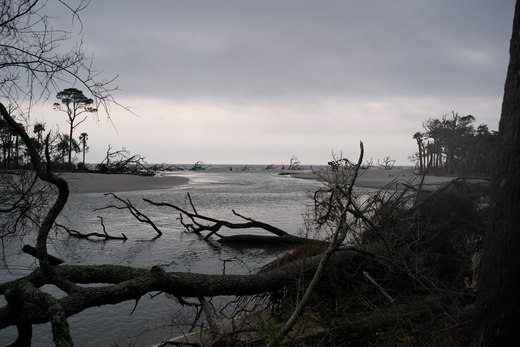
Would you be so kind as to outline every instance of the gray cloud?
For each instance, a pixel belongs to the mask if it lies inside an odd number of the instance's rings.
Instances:
[[[503,83],[514,1],[403,1],[357,2],[333,1],[156,1],[150,2],[126,1],[93,1],[84,14],[85,40],[98,65],[108,72],[120,74],[118,83],[125,93],[173,98],[205,98],[248,99],[330,95],[370,97],[400,95],[451,95],[455,92],[464,95],[485,95],[499,88]]]

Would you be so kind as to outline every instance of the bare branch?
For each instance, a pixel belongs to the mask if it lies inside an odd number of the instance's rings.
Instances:
[[[56,227],[58,227],[64,230],[72,237],[83,239],[90,239],[94,237],[98,238],[102,240],[121,240],[126,241],[127,239],[126,235],[121,232],[122,236],[115,236],[109,235],[106,231],[105,225],[104,225],[102,217],[98,216],[100,218],[100,222],[103,229],[103,233],[92,232],[90,233],[83,233],[65,226],[55,222]]]
[[[109,205],[101,208],[96,209],[95,211],[114,208],[120,210],[128,210],[132,215],[135,219],[142,223],[148,224],[155,230],[157,234],[154,239],[162,236],[162,232],[158,226],[147,216],[139,210],[133,205],[129,199],[125,200],[113,193],[106,193],[105,196],[111,196],[123,204],[122,206],[113,205]]]
[[[311,240],[292,235],[283,230],[269,224],[244,217],[235,211],[232,213],[248,221],[244,223],[234,223],[229,221],[217,219],[200,214],[196,212],[192,213],[176,205],[163,202],[156,202],[143,198],[144,201],[155,206],[172,208],[181,213],[181,222],[187,231],[199,234],[206,231],[210,232],[203,239],[208,240],[211,236],[215,235],[219,237],[221,242],[247,242],[248,240],[255,241],[262,240],[264,241],[269,240],[273,242],[290,243],[301,243],[312,242]],[[217,233],[224,227],[230,229],[254,229],[252,228],[262,229],[278,237],[266,239],[266,236],[248,235],[223,236]],[[182,215],[188,217],[194,224],[187,224],[182,221]],[[203,222],[209,222],[212,224],[203,224]],[[190,203],[193,204],[190,196]]]
[[[346,198],[348,198],[342,209],[336,229],[328,247],[321,257],[321,258],[313,277],[306,289],[304,295],[283,327],[278,335],[274,337],[269,346],[276,344],[289,333],[296,323],[296,321],[302,313],[304,308],[308,302],[314,289],[321,278],[328,263],[332,255],[346,238],[349,227],[346,219],[349,206],[351,205],[352,197],[352,191],[362,163],[364,154],[364,147],[362,142],[360,142],[360,153],[358,162],[355,167],[353,176],[349,186]]]

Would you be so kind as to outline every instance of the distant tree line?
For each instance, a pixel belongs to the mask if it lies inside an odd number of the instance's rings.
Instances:
[[[44,155],[46,144],[44,143],[48,142],[48,153],[51,165],[56,169],[75,169],[74,163],[68,163],[67,157],[73,153],[83,153],[83,159],[87,150],[87,133],[82,133],[79,139],[80,142],[74,138],[70,138],[68,134],[48,134],[48,137],[41,134],[45,132],[45,125],[42,123],[37,123],[33,125],[33,131],[35,135],[31,140],[40,153]],[[16,134],[4,122],[0,122],[0,169],[17,169],[27,167],[30,160],[26,147]],[[85,164],[79,163],[79,167]],[[24,126],[20,122],[19,125]]]
[[[94,106],[94,100],[85,96],[81,90],[74,88],[67,88],[57,93],[56,97],[60,102],[53,103],[53,109],[65,113],[67,117],[66,121],[69,125],[68,133],[58,133],[47,131],[45,123],[37,122],[30,126],[20,122],[16,123],[29,135],[31,131],[34,135],[30,137],[32,145],[36,148],[43,161],[48,162],[53,170],[64,171],[88,171],[85,161],[89,148],[88,143],[89,135],[83,131],[76,139],[75,132],[80,124],[86,121],[89,115],[94,114],[98,111]],[[0,170],[24,169],[30,166],[30,159],[27,147],[20,138],[18,133],[9,126],[5,120],[0,118]],[[145,158],[138,154],[133,156],[126,148],[115,150],[109,144],[105,158],[97,165],[94,171],[110,174],[119,174],[124,173],[128,174],[149,175],[154,173],[146,165]],[[81,160],[73,160],[73,154],[81,154]],[[199,165],[202,167],[202,161]]]
[[[59,92],[56,96],[61,102],[53,105],[53,109],[67,113],[70,128],[68,133],[63,133],[53,134],[50,132],[46,133],[46,125],[41,122],[35,123],[32,127],[32,131],[34,135],[31,139],[38,152],[46,157],[45,150],[47,146],[48,154],[48,159],[55,168],[74,169],[72,158],[72,153],[83,153],[82,162],[78,164],[81,168],[85,166],[85,155],[88,150],[87,140],[89,135],[83,131],[77,140],[73,135],[77,126],[85,121],[88,116],[82,114],[94,113],[98,110],[92,107],[93,100],[86,97],[81,90],[73,88],[69,88]],[[28,165],[30,159],[26,147],[20,139],[18,134],[9,127],[3,119],[0,119],[0,168],[7,169],[11,169],[20,168]],[[22,127],[26,128],[23,123],[17,123]],[[29,127],[26,132],[30,133]]]
[[[450,115],[446,114],[440,118],[429,118],[423,125],[425,132],[416,132],[413,136],[417,143],[418,151],[410,159],[415,162],[420,173],[457,175],[469,175],[473,174],[484,175],[490,175],[493,171],[495,164],[497,140],[497,132],[489,130],[487,124],[481,124],[474,128],[475,117],[471,115],[461,116],[453,111]]]

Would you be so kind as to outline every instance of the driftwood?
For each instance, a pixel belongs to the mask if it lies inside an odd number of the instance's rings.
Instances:
[[[22,249],[23,252],[32,256],[36,258],[37,259],[39,259],[36,248],[33,247],[29,245],[24,245]],[[52,255],[48,255],[50,264],[54,266],[64,263],[64,260],[63,260]]]
[[[153,172],[146,167],[145,157],[138,154],[136,155],[130,155],[130,152],[124,147],[120,150],[112,151],[112,146],[109,145],[104,160],[97,166],[98,172],[109,174],[135,174],[148,176],[153,175]]]
[[[56,227],[62,228],[64,230],[69,234],[69,236],[77,238],[84,239],[98,238],[102,240],[121,240],[125,241],[128,239],[124,233],[121,232],[122,236],[113,236],[107,233],[102,216],[97,216],[100,220],[101,225],[103,229],[103,233],[92,232],[90,233],[83,233],[65,226],[55,222]]]
[[[162,234],[162,232],[158,226],[147,216],[135,207],[129,199],[124,199],[120,197],[113,193],[106,193],[105,196],[111,196],[123,205],[117,205],[111,204],[101,208],[95,209],[95,211],[98,211],[106,209],[128,210],[135,219],[140,222],[150,225],[154,230],[157,234],[153,239],[159,238]]]
[[[176,205],[163,202],[155,202],[151,200],[143,198],[144,201],[154,206],[172,208],[180,213],[180,221],[186,231],[200,235],[206,242],[213,236],[219,237],[219,242],[228,244],[235,243],[262,244],[286,244],[293,245],[312,242],[320,242],[292,235],[281,229],[270,224],[258,221],[244,216],[232,210],[234,215],[244,220],[244,222],[238,223],[214,218],[203,215],[198,212],[193,203],[190,194],[187,195],[193,211],[192,213]],[[261,229],[275,235],[276,236],[256,235],[239,235],[225,236],[219,233],[222,228],[235,229]],[[185,222],[184,217],[188,218],[191,222]],[[207,232],[207,234],[202,233]]]

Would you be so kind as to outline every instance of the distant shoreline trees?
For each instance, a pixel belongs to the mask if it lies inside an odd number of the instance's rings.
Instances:
[[[86,97],[81,90],[73,88],[68,88],[59,92],[56,96],[61,102],[52,104],[54,109],[67,113],[69,126],[69,133],[55,134],[53,135],[51,130],[45,137],[46,124],[42,122],[37,122],[32,125],[32,132],[36,135],[32,139],[40,154],[48,147],[49,155],[49,159],[53,165],[58,165],[61,169],[74,170],[72,153],[78,153],[82,152],[82,161],[77,164],[85,168],[85,155],[88,150],[87,142],[88,138],[88,134],[84,132],[80,134],[79,141],[73,137],[74,130],[87,119],[86,113],[94,113],[98,111],[93,106],[94,100]],[[0,168],[9,169],[15,169],[27,166],[30,160],[25,144],[19,139],[19,135],[11,129],[3,119],[0,119]],[[27,131],[26,126],[22,123],[18,123]]]
[[[473,124],[476,118],[472,115],[462,116],[453,111],[450,115],[446,114],[438,118],[429,118],[423,125],[425,132],[416,132],[413,136],[417,143],[418,151],[410,159],[415,162],[421,174],[425,173],[436,174],[459,175],[479,174],[488,176],[492,173],[495,166],[497,131],[489,131],[487,124],[482,124],[475,128]]]

